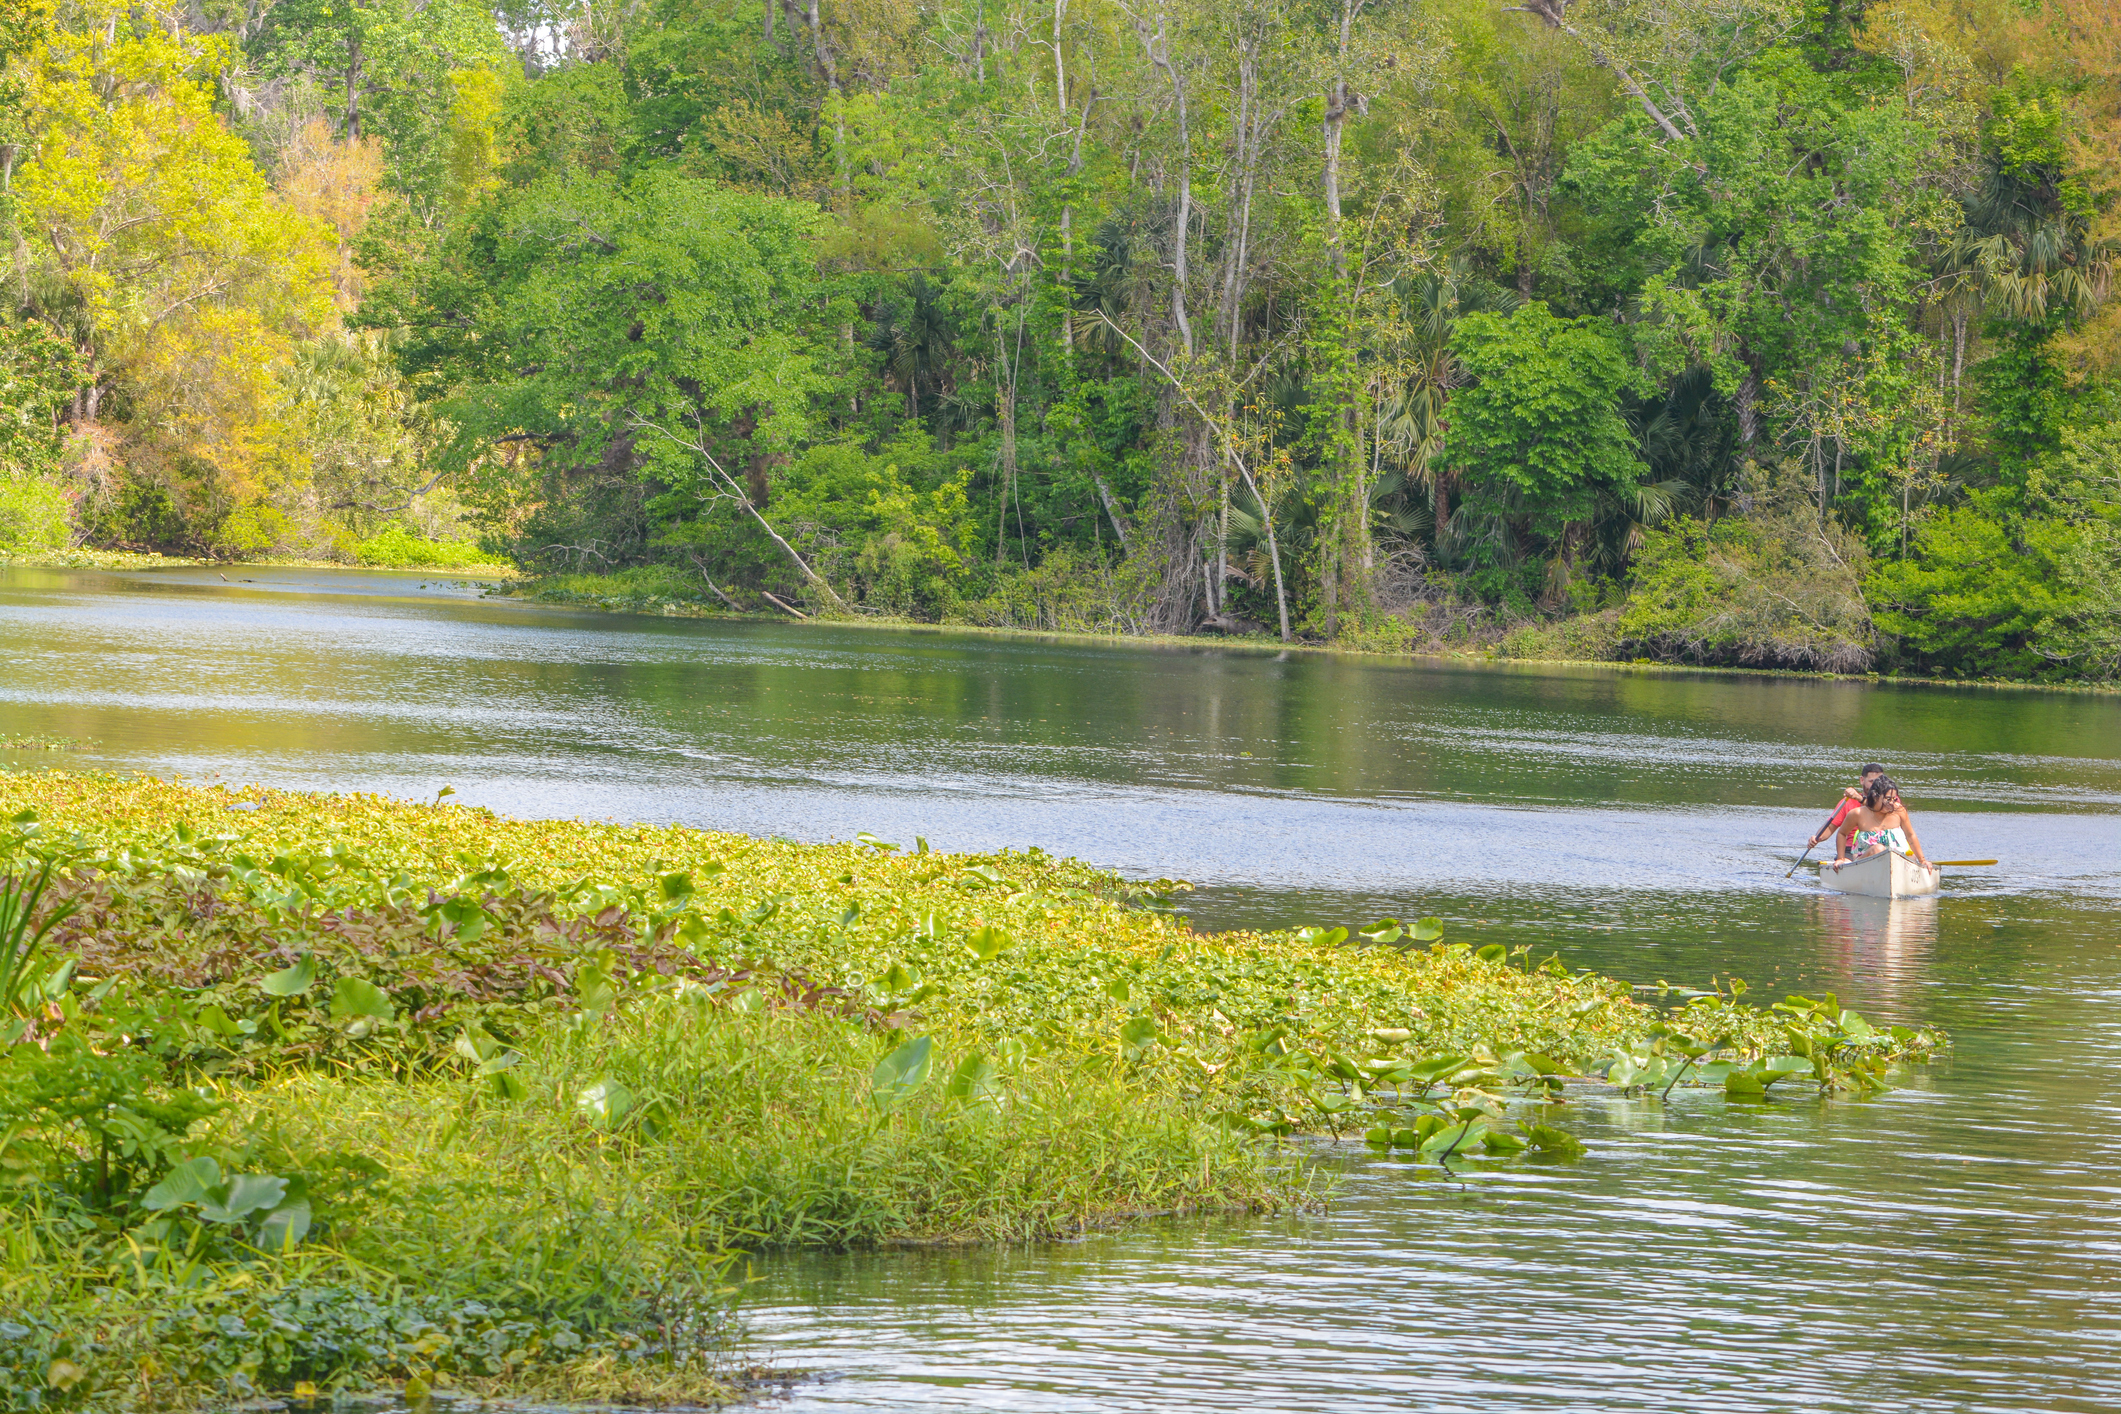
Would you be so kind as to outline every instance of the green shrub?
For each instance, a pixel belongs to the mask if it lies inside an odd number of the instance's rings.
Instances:
[[[57,484],[40,477],[0,478],[0,552],[28,552],[63,549],[72,541],[71,499]]]
[[[1867,560],[1862,540],[1829,519],[1821,520],[1806,493],[1799,470],[1781,467],[1750,517],[1726,516],[1710,525],[1686,519],[1664,528],[1645,528],[1633,592],[1619,617],[1614,651],[1696,663],[1848,672],[1868,669],[1874,654],[1874,635],[1860,580]]]
[[[257,504],[239,507],[230,513],[213,532],[212,541],[214,548],[225,556],[238,559],[259,559],[286,552],[296,541],[298,536],[288,517],[280,510],[270,505]]]
[[[360,565],[389,568],[465,569],[506,564],[505,558],[484,551],[471,541],[435,541],[418,536],[401,524],[392,523],[368,539],[356,543],[353,547],[354,558]]]

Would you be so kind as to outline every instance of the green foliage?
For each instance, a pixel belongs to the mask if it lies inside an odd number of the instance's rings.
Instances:
[[[1869,668],[1875,648],[1862,586],[1867,557],[1862,541],[1819,513],[1803,494],[1801,474],[1783,467],[1751,518],[1725,517],[1707,525],[1691,520],[1645,531],[1632,592],[1618,621],[1621,649],[1694,662],[1848,672]]]
[[[74,534],[71,520],[72,500],[62,487],[43,477],[28,476],[0,479],[0,553],[16,553],[63,549],[71,543]]]
[[[1541,533],[1558,537],[1566,523],[1590,518],[1600,496],[1621,493],[1637,485],[1646,469],[1618,406],[1623,395],[1644,390],[1644,380],[1629,358],[1625,339],[1608,321],[1557,319],[1544,303],[1534,301],[1506,317],[1483,312],[1461,318],[1451,347],[1471,383],[1452,400],[1448,455],[1467,480],[1474,514],[1525,515]]]
[[[1920,664],[1977,676],[2049,676],[2057,670],[2044,648],[2080,607],[2063,567],[2079,536],[2066,521],[2043,515],[2011,515],[1995,497],[1979,497],[1941,512],[1921,529],[1911,559],[1880,564],[1868,582],[1880,626],[1900,638]]]
[[[450,389],[441,408],[460,428],[462,458],[502,437],[524,438],[543,448],[553,469],[591,467],[610,459],[706,501],[732,493],[709,468],[717,453],[740,468],[754,450],[778,452],[804,439],[809,427],[810,359],[802,319],[815,280],[811,242],[815,211],[665,171],[647,171],[627,181],[592,171],[544,175],[520,191],[498,193],[471,212],[417,289],[408,364]]]
[[[0,1122],[7,1137],[0,1154],[0,1167],[11,1182],[65,1195],[99,1211],[127,1207],[167,1173],[188,1148],[193,1127],[220,1107],[195,1092],[170,1085],[161,1059],[142,1050],[100,1050],[70,1028],[46,1047],[15,1045],[0,1068]]]
[[[9,311],[0,313],[0,486],[9,486],[56,471],[61,442],[61,416],[83,379],[82,361],[74,346],[46,322],[16,317]],[[6,544],[4,529],[0,531],[0,547]]]
[[[392,523],[354,547],[355,560],[363,565],[387,568],[465,569],[504,565],[506,561],[481,549],[476,543],[468,541],[437,541],[424,538],[400,524]]]

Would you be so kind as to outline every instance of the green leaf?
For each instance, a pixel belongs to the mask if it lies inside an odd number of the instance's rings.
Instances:
[[[463,943],[476,941],[486,933],[490,920],[482,907],[472,899],[460,896],[448,899],[437,909],[437,916],[443,921],[455,926],[454,940]]]
[[[968,947],[975,957],[984,962],[994,960],[1013,945],[1013,940],[1007,932],[999,927],[989,924],[979,928],[969,935],[966,941]]]
[[[998,1072],[995,1063],[982,1054],[976,1053],[967,1057],[953,1070],[945,1090],[945,1100],[962,1105],[995,1102],[998,1098]]]
[[[1110,980],[1105,987],[1106,993],[1117,1002],[1126,1003],[1131,999],[1132,989],[1131,978],[1122,974]]]
[[[218,1035],[226,1037],[242,1034],[218,1004],[208,1003],[198,1008],[193,1017],[200,1026]]]
[[[1733,1071],[1722,1078],[1727,1097],[1737,1099],[1762,1098],[1766,1093],[1766,1082],[1761,1075],[1746,1071]]]
[[[1439,941],[1444,935],[1442,920],[1434,915],[1417,919],[1409,933],[1414,941],[1428,943]]]
[[[872,1098],[880,1110],[887,1111],[923,1085],[930,1074],[933,1046],[932,1037],[922,1036],[908,1039],[881,1059],[872,1071]]]
[[[159,1182],[150,1188],[140,1201],[147,1211],[159,1212],[204,1199],[208,1191],[220,1183],[221,1175],[217,1162],[209,1156],[201,1155],[178,1164]]]
[[[690,897],[694,891],[693,877],[690,873],[675,872],[660,876],[658,880],[659,893],[664,902],[673,903]]]
[[[264,1217],[260,1224],[256,1244],[262,1250],[270,1252],[286,1252],[302,1242],[312,1226],[312,1207],[305,1197],[282,1202]]]
[[[1396,919],[1386,918],[1357,930],[1359,935],[1376,944],[1390,944],[1396,942],[1405,935],[1405,930]]]
[[[280,1175],[232,1175],[225,1184],[212,1188],[200,1202],[200,1215],[207,1221],[222,1224],[233,1224],[255,1212],[276,1207],[286,1195],[288,1180]]]
[[[1488,1131],[1481,1136],[1481,1143],[1490,1152],[1505,1155],[1512,1155],[1523,1152],[1528,1146],[1527,1141],[1514,1135],[1498,1131]]]
[[[1136,1015],[1120,1027],[1120,1038],[1131,1051],[1140,1051],[1155,1043],[1159,1035],[1159,1029],[1154,1017],[1147,1015]]]
[[[492,1091],[498,1099],[510,1102],[518,1102],[528,1097],[528,1090],[522,1079],[511,1071],[504,1071],[492,1074],[490,1080]]]
[[[1520,1129],[1536,1150],[1559,1157],[1577,1157],[1585,1152],[1583,1143],[1573,1135],[1557,1127],[1537,1122],[1524,1121],[1519,1124]]]
[[[598,1081],[584,1088],[578,1093],[576,1101],[578,1111],[595,1124],[608,1128],[624,1116],[634,1106],[635,1096],[628,1088],[619,1082],[607,1079]]]
[[[1507,960],[1508,950],[1503,944],[1493,943],[1479,948],[1474,955],[1480,960],[1490,962],[1503,962]]]
[[[895,843],[884,842],[870,832],[858,832],[855,838],[860,843],[881,853],[887,853],[898,850],[901,846]]]
[[[342,977],[337,981],[329,1012],[333,1018],[342,1020],[365,1017],[388,1020],[395,1016],[395,1009],[386,993],[374,984],[364,979],[352,977]]]
[[[1440,1128],[1424,1138],[1420,1146],[1421,1153],[1433,1155],[1459,1152],[1479,1142],[1487,1130],[1486,1118],[1476,1118]]]
[[[279,996],[298,995],[307,991],[315,981],[316,970],[313,957],[305,953],[294,965],[267,975],[261,983],[263,991],[270,995]]]

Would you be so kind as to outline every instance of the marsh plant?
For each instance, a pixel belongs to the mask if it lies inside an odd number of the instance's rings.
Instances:
[[[733,1309],[749,1258],[777,1247],[1036,1239],[1149,1213],[1266,1210],[1314,1201],[1297,1134],[1361,1134],[1373,1145],[1444,1164],[1565,1158],[1579,1146],[1553,1118],[1572,1087],[1609,1082],[1643,1091],[1718,1077],[1733,1096],[1787,1081],[1786,1057],[1804,1057],[1819,1088],[1862,1089],[1938,1044],[1932,1034],[1872,1031],[1828,1000],[1754,1009],[1733,986],[1660,1012],[1622,983],[1515,952],[1449,942],[1439,920],[1202,937],[1170,910],[1182,884],[1133,882],[1036,851],[955,857],[874,838],[814,847],[688,830],[508,820],[450,803],[245,792],[51,773],[0,777],[0,808],[14,812],[0,899],[9,1043],[0,1051],[1,1377],[13,1405],[181,1404],[377,1383],[600,1400],[706,1399],[726,1390]]]

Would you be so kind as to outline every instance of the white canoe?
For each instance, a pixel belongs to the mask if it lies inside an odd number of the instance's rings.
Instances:
[[[1941,871],[1924,869],[1906,855],[1889,850],[1836,869],[1831,861],[1822,862],[1819,869],[1819,881],[1828,889],[1844,893],[1884,898],[1905,898],[1938,893],[1941,882]]]

